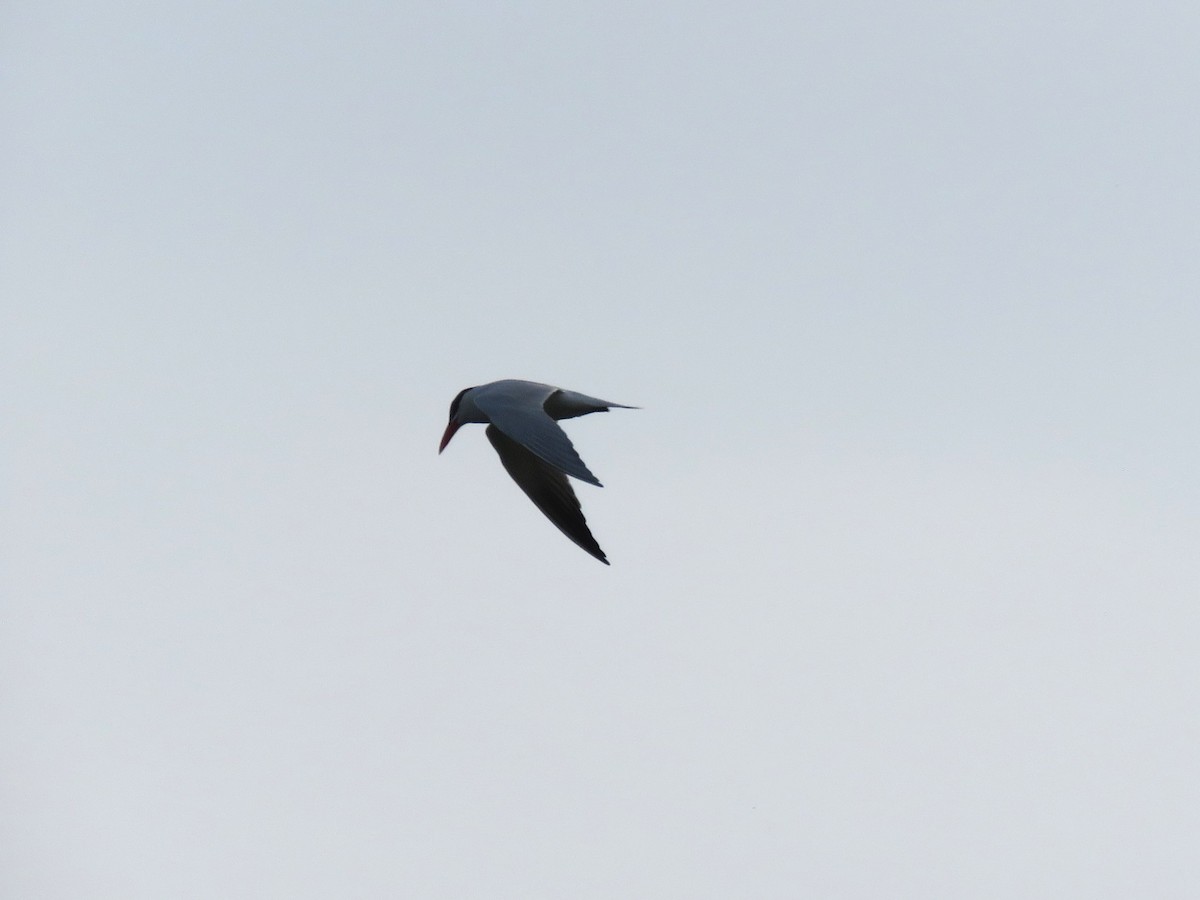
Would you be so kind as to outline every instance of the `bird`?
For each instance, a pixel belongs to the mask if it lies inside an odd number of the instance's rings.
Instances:
[[[615,408],[632,409],[639,408],[603,400],[543,383],[508,379],[464,389],[450,403],[448,423],[439,446],[439,456],[462,425],[469,423],[487,423],[486,434],[507,472],[538,509],[573,542],[605,565],[611,565],[588,527],[579,502],[567,476],[601,487],[601,483],[583,462],[557,421]]]

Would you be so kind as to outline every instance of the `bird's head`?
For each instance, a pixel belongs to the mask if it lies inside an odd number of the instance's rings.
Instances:
[[[464,424],[465,419],[461,418],[463,397],[474,388],[467,388],[459,392],[450,404],[449,413],[449,420],[439,446],[439,454],[443,451],[459,428]]]

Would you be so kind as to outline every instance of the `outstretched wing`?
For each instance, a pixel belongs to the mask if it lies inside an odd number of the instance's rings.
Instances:
[[[487,417],[492,425],[513,441],[543,461],[563,473],[597,486],[602,486],[580,458],[567,435],[543,408],[546,398],[557,390],[549,386],[516,382],[507,382],[504,393],[480,390],[474,398],[475,404]],[[513,385],[526,389],[519,393],[511,389]]]
[[[559,467],[544,460],[493,424],[486,429],[486,433],[506,470],[517,484],[546,517],[577,545],[605,564],[609,564],[604,553],[589,530],[579,502],[568,480]]]

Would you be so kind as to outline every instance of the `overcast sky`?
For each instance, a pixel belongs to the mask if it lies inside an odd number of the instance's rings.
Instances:
[[[84,3],[7,3],[0,15],[3,552],[0,588],[0,894],[14,898],[1019,898],[1200,896],[1200,301],[1200,9],[1180,3]],[[450,400],[460,388],[506,377],[537,379],[639,407],[565,423],[583,458],[607,487],[577,489],[611,569],[562,538],[509,480],[477,425],[436,455]]]

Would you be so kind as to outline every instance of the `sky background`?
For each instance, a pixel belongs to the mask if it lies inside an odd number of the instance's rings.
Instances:
[[[1194,2],[509,3],[48,3],[6,3],[0,15],[0,256],[3,491],[0,650],[0,893],[11,898],[757,897],[1195,897],[1200,895],[1200,361],[1200,11]],[[642,408],[570,421],[566,430],[606,489],[577,488],[610,569],[566,541],[512,485],[477,425],[436,455],[450,400],[463,387],[508,377],[545,381]]]

